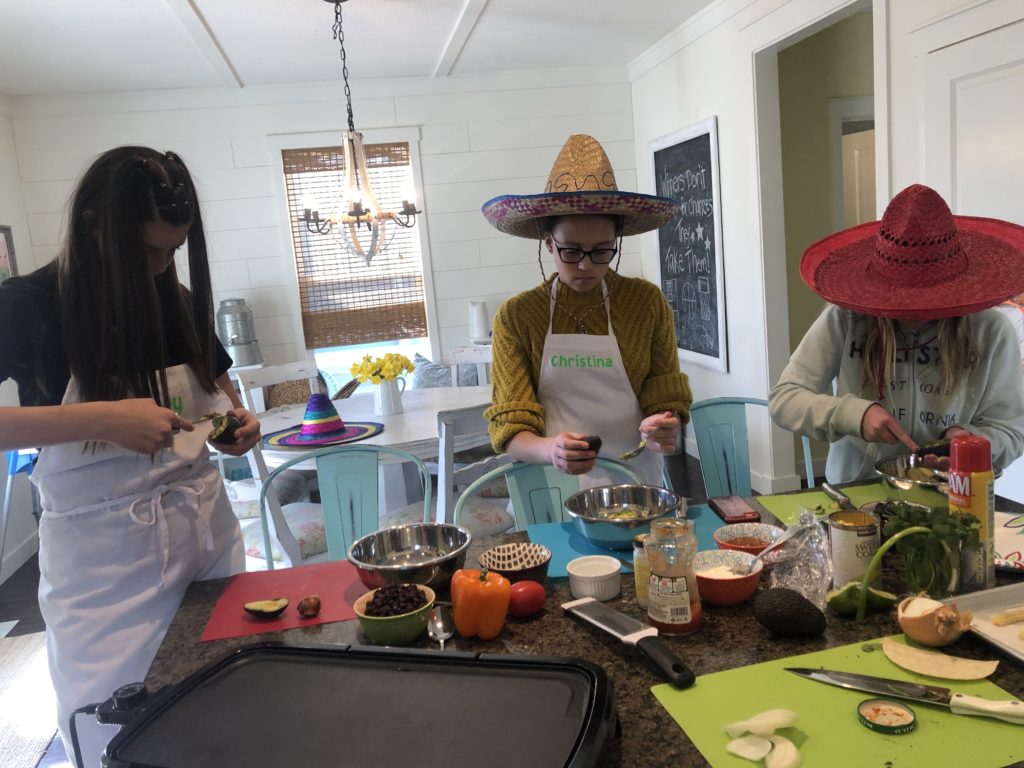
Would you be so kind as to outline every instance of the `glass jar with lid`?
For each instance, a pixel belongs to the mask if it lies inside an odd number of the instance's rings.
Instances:
[[[647,555],[644,544],[649,534],[639,534],[633,538],[633,565],[635,580],[635,590],[637,603],[642,608],[648,608],[648,596],[650,576],[650,569]]]
[[[654,521],[651,526],[651,533],[646,539],[644,545],[649,560],[650,572],[648,595],[648,617],[651,625],[664,634],[673,635],[690,634],[699,628],[702,618],[702,609],[692,563],[698,546],[693,521],[669,518]]]

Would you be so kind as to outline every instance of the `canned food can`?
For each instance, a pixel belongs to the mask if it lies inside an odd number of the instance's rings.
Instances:
[[[852,581],[861,581],[866,574],[869,563],[880,545],[880,531],[879,518],[873,513],[861,510],[845,510],[833,513],[828,517],[830,543],[833,566],[833,585],[838,588]],[[872,582],[878,584],[880,577],[880,571]]]

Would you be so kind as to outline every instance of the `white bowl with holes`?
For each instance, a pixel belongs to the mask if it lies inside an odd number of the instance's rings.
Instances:
[[[614,557],[603,555],[588,555],[571,560],[566,567],[569,578],[570,590],[575,598],[591,597],[601,601],[613,599],[621,592],[621,561]]]

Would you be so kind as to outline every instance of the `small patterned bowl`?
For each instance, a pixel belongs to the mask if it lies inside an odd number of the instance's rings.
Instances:
[[[763,523],[737,523],[723,526],[714,531],[713,536],[719,548],[729,550],[737,550],[753,555],[760,554],[768,545],[776,542],[786,532],[783,528]]]
[[[552,554],[548,548],[539,544],[528,542],[518,542],[498,545],[481,553],[478,559],[480,566],[500,574],[513,583],[526,580],[544,583],[546,578]]]
[[[760,560],[755,563],[752,571],[746,575],[736,575],[732,573],[710,573],[708,569],[723,568],[737,568],[741,573],[749,567],[755,556],[735,550],[718,549],[697,552],[694,559],[694,567],[699,595],[704,603],[721,606],[732,606],[745,602],[753,595],[759,582],[763,565]]]

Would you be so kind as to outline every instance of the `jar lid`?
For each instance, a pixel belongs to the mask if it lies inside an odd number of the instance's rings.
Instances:
[[[636,548],[643,548],[646,540],[649,534],[643,533],[644,534],[639,534],[633,537],[633,546]]]
[[[863,701],[858,706],[858,718],[862,725],[875,732],[892,735],[899,735],[908,733],[916,729],[916,715],[909,706],[901,702],[888,699],[877,698]]]

